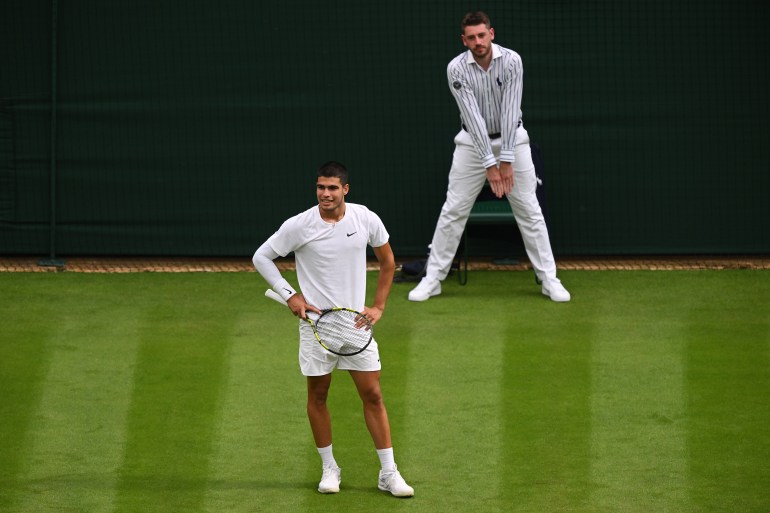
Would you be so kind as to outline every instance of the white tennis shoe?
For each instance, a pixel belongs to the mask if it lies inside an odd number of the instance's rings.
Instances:
[[[399,497],[410,497],[414,496],[414,489],[407,484],[396,467],[393,471],[387,472],[381,470],[379,474],[378,487],[379,490],[389,492],[394,496]]]
[[[552,279],[547,279],[542,282],[542,294],[549,297],[553,302],[569,302],[571,298],[570,293],[566,290],[558,279],[554,278]]]
[[[318,487],[318,491],[325,494],[338,493],[340,489],[341,477],[341,469],[338,467],[324,466],[321,480]]]
[[[427,277],[423,277],[417,286],[409,292],[408,297],[409,301],[420,302],[425,301],[434,296],[441,294],[441,285],[439,281],[428,279]]]

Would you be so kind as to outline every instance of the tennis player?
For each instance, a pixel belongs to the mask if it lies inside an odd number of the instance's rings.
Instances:
[[[316,185],[317,205],[287,220],[254,254],[253,263],[274,291],[284,299],[295,316],[305,320],[309,312],[320,314],[321,310],[341,306],[359,311],[374,325],[383,314],[395,270],[394,256],[389,243],[389,235],[379,217],[364,206],[345,202],[349,189],[347,169],[341,164],[330,160],[318,169]],[[307,413],[316,445],[322,461],[322,477],[317,490],[322,493],[338,493],[340,488],[341,470],[333,456],[331,418],[326,404],[334,368],[349,371],[363,404],[365,421],[381,463],[378,488],[398,497],[412,497],[415,491],[405,481],[398,470],[394,457],[389,422],[380,387],[380,360],[377,343],[373,340],[363,352],[352,356],[338,356],[324,349],[317,341],[309,324],[302,319],[299,323],[299,362],[301,371],[307,380]],[[365,306],[366,284],[366,245],[371,246],[379,263],[379,276],[373,306]],[[284,278],[273,261],[294,251],[300,293]]]

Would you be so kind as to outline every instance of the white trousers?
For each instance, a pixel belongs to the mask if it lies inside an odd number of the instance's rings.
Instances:
[[[426,268],[426,278],[434,280],[444,280],[450,270],[471,210],[486,181],[486,171],[473,145],[470,135],[462,129],[454,139],[456,146],[450,171],[447,195],[433,236],[431,249]],[[536,195],[537,179],[531,154],[528,133],[521,125],[517,130],[514,169],[514,187],[507,197],[523,240],[525,249],[539,281],[556,278],[556,267],[550,243],[547,227]],[[494,154],[499,157],[501,142],[499,138],[491,141]]]

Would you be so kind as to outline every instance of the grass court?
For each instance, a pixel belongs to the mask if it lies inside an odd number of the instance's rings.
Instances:
[[[257,273],[0,273],[0,509],[3,513],[74,512],[382,512],[763,512],[770,511],[770,271],[723,270],[719,271],[561,271],[560,276],[573,296],[572,303],[556,304],[542,296],[530,272],[473,272],[463,288],[450,276],[440,296],[420,305],[406,301],[410,283],[394,283],[385,317],[375,328],[383,362],[382,382],[400,470],[415,490],[415,498],[401,501],[376,490],[378,460],[363,421],[360,403],[347,373],[336,373],[330,397],[336,459],[342,468],[342,492],[330,497],[316,493],[321,467],[305,414],[305,382],[297,367],[297,321],[282,307],[262,296],[266,284]]]

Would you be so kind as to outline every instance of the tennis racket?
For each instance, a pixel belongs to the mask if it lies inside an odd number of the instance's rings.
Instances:
[[[350,356],[360,353],[366,349],[373,338],[373,328],[370,322],[360,312],[348,308],[336,307],[322,311],[321,315],[314,321],[309,318],[305,319],[310,325],[318,342],[327,350],[335,354],[343,356]],[[286,301],[271,289],[266,289],[265,296],[284,305],[288,305]]]

